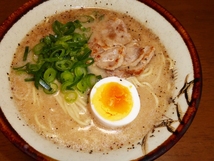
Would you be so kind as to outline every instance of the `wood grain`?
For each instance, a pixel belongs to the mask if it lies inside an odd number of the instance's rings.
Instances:
[[[191,37],[195,45],[199,55],[201,62],[203,74],[203,91],[199,109],[193,122],[188,130],[178,143],[167,152],[156,160],[159,161],[214,161],[214,107],[213,109],[214,101],[213,93],[214,89],[214,76],[213,72],[214,68],[214,0],[187,0],[175,0],[171,1],[167,0],[154,0],[158,3],[165,8],[177,18],[187,31]],[[10,143],[4,135],[0,131],[0,160],[9,161],[19,160],[26,161],[34,160],[28,156],[15,147],[12,143]],[[15,10],[25,2],[28,0],[12,0],[8,1],[0,0],[0,24]]]

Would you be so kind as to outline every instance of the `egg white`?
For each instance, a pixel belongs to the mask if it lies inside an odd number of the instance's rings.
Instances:
[[[130,82],[125,79],[113,76],[114,77],[107,77],[102,79],[94,85],[94,86],[91,91],[90,96],[90,103],[92,112],[97,120],[105,126],[112,128],[124,126],[132,122],[137,116],[140,110],[140,100],[138,92],[135,86]],[[94,95],[97,91],[98,88],[102,85],[110,82],[114,82],[119,83],[119,84],[128,88],[131,94],[131,95],[133,102],[133,106],[130,113],[125,117],[120,120],[114,121],[108,120],[101,116],[97,111],[93,103],[92,102]]]

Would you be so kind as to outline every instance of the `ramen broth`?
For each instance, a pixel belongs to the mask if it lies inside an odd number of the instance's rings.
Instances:
[[[173,66],[173,62],[168,56],[164,47],[160,42],[158,37],[145,27],[127,14],[118,13],[101,9],[90,9],[71,10],[45,18],[41,23],[37,25],[25,36],[23,40],[18,45],[11,67],[24,65],[22,59],[25,46],[29,46],[31,48],[43,37],[52,33],[51,25],[56,20],[64,23],[75,20],[81,17],[81,15],[90,15],[95,12],[104,15],[102,20],[96,21],[84,25],[91,27],[93,34],[93,26],[99,26],[100,22],[113,17],[117,17],[125,22],[129,33],[139,42],[142,47],[147,45],[156,47],[155,54],[150,63],[149,63],[141,74],[127,79],[133,82],[137,79],[140,85],[135,84],[139,94],[141,102],[141,106],[140,113],[134,121],[125,127],[111,129],[104,127],[94,119],[90,112],[90,106],[87,101],[87,117],[91,119],[91,123],[89,125],[85,126],[80,125],[71,118],[62,108],[56,98],[59,93],[52,95],[45,94],[41,89],[37,90],[34,86],[33,82],[25,82],[24,78],[28,78],[27,74],[20,74],[13,70],[12,69],[10,75],[11,87],[13,94],[13,98],[22,117],[27,123],[26,125],[34,129],[39,134],[59,145],[65,146],[76,151],[92,152],[106,152],[126,146],[130,146],[135,143],[140,141],[154,126],[162,117],[164,112],[168,109],[174,88],[172,68]],[[92,72],[100,72],[104,78],[106,75],[104,70],[99,70],[93,65],[90,70]],[[30,55],[28,59],[32,59]]]

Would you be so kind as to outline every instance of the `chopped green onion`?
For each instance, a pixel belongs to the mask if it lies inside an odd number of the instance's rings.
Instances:
[[[34,81],[34,78],[25,78],[24,80],[27,82]]]
[[[71,68],[73,64],[74,63],[70,60],[66,60],[68,59],[64,60],[57,61],[55,65],[56,69],[60,70],[58,71],[63,71],[71,69]]]
[[[86,15],[84,15],[80,17],[79,21],[83,23],[89,23],[94,22],[94,18],[92,16]]]
[[[26,67],[28,66],[28,63],[24,65],[19,67],[13,67],[13,70],[22,71],[26,71]]]
[[[90,88],[99,80],[98,76],[92,74],[88,74],[87,67],[94,63],[94,59],[90,57],[91,51],[87,44],[90,37],[91,33],[85,33],[90,31],[90,29],[83,26],[81,21],[88,22],[94,22],[94,16],[84,16],[77,20],[68,22],[64,24],[58,21],[54,21],[52,25],[52,29],[54,33],[43,37],[32,49],[32,61],[29,60],[25,65],[18,67],[12,68],[20,72],[26,72],[31,76],[24,81],[34,81],[34,84],[37,89],[42,88],[45,93],[50,94],[55,93],[58,89],[58,85],[52,82],[58,82],[62,93],[66,95],[65,97],[66,101],[71,102],[75,101],[77,96],[73,92],[77,90],[84,93]],[[23,61],[27,61],[30,50],[26,45],[23,57]],[[71,92],[73,94],[66,94]]]
[[[67,92],[64,96],[64,97],[67,103],[72,103],[76,101],[78,96],[76,92],[74,91],[71,91]]]
[[[74,80],[74,76],[75,78],[74,74],[67,70],[63,72],[62,72],[60,76],[60,80],[63,82],[68,81],[73,82]]]
[[[89,74],[85,77],[85,81],[89,88],[92,88],[95,84],[100,78],[93,74]]]
[[[73,82],[69,81],[64,81],[66,82],[62,83],[61,88],[62,93],[64,93],[68,90],[71,90],[71,85],[72,87]]]
[[[65,49],[63,49],[59,48],[61,49],[56,49],[55,51],[50,54],[51,59],[52,58],[56,58],[59,59],[61,57],[65,56]]]
[[[45,88],[43,88],[43,91],[47,94],[52,94],[56,93],[58,89],[58,85],[55,83],[50,83],[50,89],[49,90]]]
[[[41,69],[41,64],[29,64],[29,62],[27,65],[27,69],[26,69],[28,73],[33,73],[39,71],[40,67]]]
[[[90,49],[87,47],[82,47],[84,48],[80,48],[82,49],[80,50],[78,55],[77,56],[78,61],[79,60],[83,60],[87,58],[88,58],[91,53],[91,49]]]
[[[64,35],[68,35],[72,34],[75,30],[76,29],[74,23],[70,21],[71,22],[66,23],[64,26],[65,30],[64,31]]]
[[[76,86],[79,91],[83,93],[89,88],[87,84],[83,78],[82,80],[77,83],[77,86]]]
[[[45,45],[45,44],[46,43],[42,42],[40,43],[35,46],[34,46],[33,50],[34,54],[38,55],[41,54],[42,50]]]
[[[51,91],[51,89],[50,85],[45,82],[44,80],[40,79],[39,82],[40,85],[45,89],[49,91],[50,89]]]
[[[55,21],[52,26],[53,30],[57,36],[61,36],[62,34],[62,32],[63,24],[58,21]]]
[[[88,74],[82,79],[80,79],[82,80],[78,82],[76,86],[79,91],[83,93],[87,91],[88,89],[92,88],[95,84],[100,78],[100,76],[97,76],[93,74]]]
[[[26,61],[28,56],[29,50],[29,46],[26,46],[25,49],[23,59],[23,61]]]
[[[56,45],[58,41],[60,41],[65,42],[70,40],[74,37],[71,35],[66,35],[61,37],[56,41]]]
[[[100,21],[104,19],[105,15],[106,14],[101,14],[101,13],[97,11],[93,11],[95,12],[93,13],[96,19],[98,19]]]
[[[94,63],[94,59],[92,58],[86,58],[83,62],[85,67],[92,65]]]
[[[62,93],[64,93],[68,90],[73,90],[73,86],[74,88],[78,82],[81,81],[82,77],[83,79],[83,75],[82,75],[78,77],[74,77],[76,78],[71,82],[72,81],[64,81],[66,82],[62,83],[61,88]]]
[[[44,73],[46,69],[49,64],[48,63],[44,63],[36,73],[34,76],[34,84],[37,89],[39,89],[39,84],[42,85],[41,82],[44,84],[46,84],[44,83],[48,84],[42,80],[43,73]]]
[[[82,76],[86,75],[87,71],[86,68],[81,66],[77,66],[74,70],[75,75],[78,77],[84,75]]]
[[[56,77],[57,71],[53,68],[48,68],[45,72],[43,76],[45,81],[49,83],[54,81]]]

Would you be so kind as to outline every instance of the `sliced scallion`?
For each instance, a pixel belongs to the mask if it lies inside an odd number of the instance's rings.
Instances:
[[[72,103],[76,101],[78,97],[77,93],[74,91],[69,91],[71,92],[67,92],[64,96],[66,102],[68,103]]]
[[[48,94],[54,94],[58,89],[58,85],[60,86],[60,90],[64,95],[70,92],[72,93],[65,96],[66,101],[71,102],[76,101],[76,96],[73,92],[77,92],[74,90],[78,90],[81,92],[85,92],[95,84],[95,82],[99,80],[98,76],[93,75],[88,73],[87,67],[94,63],[94,59],[90,57],[91,51],[87,44],[90,37],[91,33],[85,33],[90,31],[90,29],[83,26],[81,21],[89,23],[95,20],[93,16],[80,17],[82,21],[78,20],[68,22],[64,24],[58,21],[54,21],[52,25],[53,34],[50,34],[41,38],[39,42],[31,49],[27,46],[26,46],[23,57],[23,61],[29,60],[25,65],[18,67],[12,68],[20,72],[25,72],[29,74],[29,78],[26,78],[25,81],[34,81],[34,85],[38,90],[41,86],[44,92]],[[32,52],[32,61],[27,57],[31,50]],[[56,84],[52,82],[59,82]]]
[[[64,59],[66,60],[60,60],[55,63],[56,70],[57,69],[60,71],[70,70],[73,64],[74,63],[70,60]]]
[[[43,88],[43,91],[47,94],[52,94],[56,93],[58,89],[58,85],[55,83],[50,83],[50,89],[49,90],[45,88]]]
[[[26,46],[25,49],[23,59],[23,61],[26,61],[28,56],[29,50],[29,46]]]
[[[49,68],[45,71],[43,76],[45,81],[49,83],[53,82],[55,80],[57,72],[55,69],[50,67],[51,68]]]

